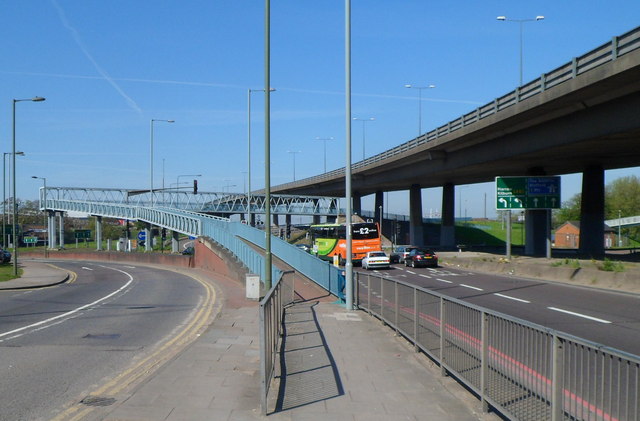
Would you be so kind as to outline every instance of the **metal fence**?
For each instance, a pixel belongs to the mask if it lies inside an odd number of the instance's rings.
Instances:
[[[260,347],[261,402],[262,413],[266,416],[267,410],[267,399],[271,383],[274,377],[276,364],[276,359],[281,342],[283,331],[284,308],[295,301],[295,291],[294,278],[295,272],[291,271],[281,273],[281,275],[273,286],[267,293],[260,303],[259,315]]]
[[[480,307],[410,284],[369,274],[356,273],[355,277],[357,306],[380,318],[441,365],[442,374],[450,373],[479,396],[485,409],[491,406],[509,418],[516,420],[535,420],[640,421],[640,357],[607,347],[506,315]]]

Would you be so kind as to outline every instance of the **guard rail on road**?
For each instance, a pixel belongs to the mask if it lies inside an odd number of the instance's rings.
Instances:
[[[515,420],[549,420],[638,421],[640,417],[640,357],[594,343],[551,329],[477,306],[407,283],[370,274],[357,273],[354,278],[356,305],[384,321],[439,364],[443,374],[450,373],[477,394],[486,408],[490,405],[509,418]]]

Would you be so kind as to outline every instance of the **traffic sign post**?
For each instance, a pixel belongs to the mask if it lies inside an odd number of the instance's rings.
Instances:
[[[496,210],[506,210],[508,214],[506,250],[506,256],[509,260],[511,256],[511,209],[536,210],[547,210],[550,215],[550,209],[556,209],[561,207],[560,186],[560,177],[556,176],[543,176],[539,177],[496,177]],[[547,221],[547,237],[550,238],[550,223]],[[547,257],[550,257],[550,242],[548,242],[547,253]],[[548,214],[547,219],[550,219]]]

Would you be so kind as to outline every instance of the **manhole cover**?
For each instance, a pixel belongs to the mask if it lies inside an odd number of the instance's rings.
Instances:
[[[102,407],[111,405],[116,402],[115,398],[95,396],[88,396],[83,399],[79,402],[88,406],[97,406]]]

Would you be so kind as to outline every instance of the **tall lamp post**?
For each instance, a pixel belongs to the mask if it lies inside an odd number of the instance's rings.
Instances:
[[[6,209],[7,205],[6,190],[6,169],[5,171],[6,163],[6,156],[13,154],[10,152],[4,152],[3,155],[3,200],[2,231],[3,238],[2,241],[2,248],[6,250],[6,226],[8,221],[6,221]],[[22,156],[26,155],[21,151],[14,153],[17,155]]]
[[[519,86],[522,86],[523,82],[523,24],[526,22],[533,22],[543,20],[544,16],[539,15],[532,19],[510,19],[505,16],[498,16],[496,19],[500,21],[507,22],[515,22],[519,24],[519,82]]]
[[[44,226],[47,226],[46,219],[46,202],[47,192],[46,181],[46,177],[44,177],[32,176],[33,179],[39,179],[43,180],[43,188],[42,203],[41,201],[44,217]],[[48,245],[50,247],[49,241],[48,241],[50,237],[48,233],[48,228],[47,230],[47,238],[45,241],[43,238],[43,243],[45,250],[45,256]]]
[[[358,118],[354,117],[353,120],[356,121],[361,121],[362,123],[362,160],[366,159],[365,158],[365,123],[368,122],[373,121],[376,119],[372,117],[370,118]]]
[[[323,149],[324,151],[324,173],[328,172],[327,171],[326,160],[326,141],[330,140],[334,140],[334,138],[333,137],[323,138],[319,137],[316,137],[315,140],[322,140],[324,145]]]
[[[155,206],[154,205],[153,182],[153,167],[154,135],[154,122],[161,122],[174,123],[176,120],[152,119],[150,121],[150,185],[151,207]]]
[[[248,160],[247,167],[247,220],[250,225],[251,223],[251,210],[250,206],[251,202],[250,197],[251,199],[251,94],[254,92],[265,92],[265,89],[248,89],[247,96],[248,101],[247,102],[247,155]],[[270,92],[277,90],[270,87]]]
[[[301,153],[301,151],[294,151],[288,150],[287,152],[293,155],[293,180],[295,183],[296,179],[296,171],[295,158],[296,154]]]
[[[14,250],[13,261],[13,274],[16,278],[18,275],[18,258],[17,245],[18,241],[17,234],[17,210],[16,177],[16,103],[28,101],[37,102],[45,101],[45,98],[36,96],[28,99],[12,99],[12,168],[13,178],[12,182],[13,186],[12,190],[13,192],[13,207],[12,211],[13,215],[13,222],[12,229]]]
[[[419,93],[418,98],[418,103],[419,107],[418,112],[418,123],[419,128],[418,131],[418,135],[419,137],[422,133],[421,125],[422,115],[422,90],[427,89],[431,89],[435,88],[435,85],[431,84],[427,86],[416,86],[409,84],[404,84],[405,88],[416,89],[417,89]]]

